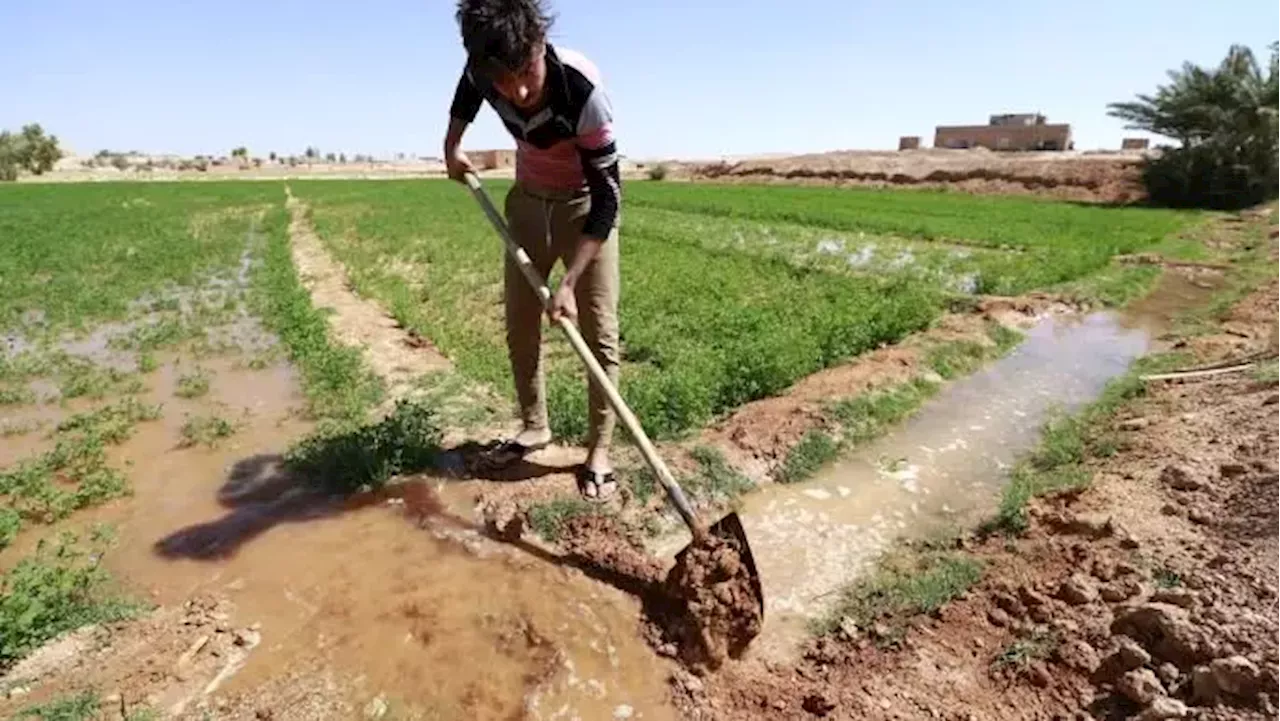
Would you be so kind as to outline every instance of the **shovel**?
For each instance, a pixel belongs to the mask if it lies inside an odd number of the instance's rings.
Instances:
[[[605,393],[609,402],[626,429],[638,445],[643,456],[692,534],[692,543],[676,555],[678,563],[692,546],[702,543],[710,534],[735,544],[748,573],[762,620],[764,611],[763,594],[759,574],[741,522],[736,512],[729,514],[708,528],[697,517],[673,475],[658,454],[638,420],[630,410],[590,350],[573,321],[561,315],[558,322],[580,359],[585,363],[592,378]],[[544,307],[549,309],[552,294],[527,253],[513,239],[503,217],[497,211],[475,174],[468,172],[465,176],[466,183],[493,225],[505,242],[507,249],[528,281],[542,300]]]

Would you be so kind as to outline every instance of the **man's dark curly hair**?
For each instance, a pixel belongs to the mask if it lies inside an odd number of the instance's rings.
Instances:
[[[525,65],[538,43],[544,40],[554,18],[545,8],[543,0],[459,0],[456,17],[460,27],[463,43],[473,68],[482,72],[490,73],[501,68],[515,73]]]

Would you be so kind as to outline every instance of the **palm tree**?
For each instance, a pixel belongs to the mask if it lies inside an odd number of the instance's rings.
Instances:
[[[1277,43],[1273,43],[1269,73],[1264,76],[1252,51],[1247,46],[1233,45],[1218,68],[1209,70],[1187,62],[1180,70],[1168,72],[1172,83],[1159,87],[1155,96],[1140,94],[1137,101],[1108,104],[1109,115],[1128,121],[1126,128],[1142,130],[1176,139],[1187,147],[1223,134],[1249,135],[1275,131],[1277,96]]]
[[[1154,95],[1138,94],[1136,101],[1109,103],[1108,114],[1126,121],[1126,128],[1146,131],[1177,140],[1182,145],[1148,164],[1144,175],[1153,200],[1179,205],[1243,206],[1276,196],[1278,130],[1277,117],[1280,43],[1272,43],[1269,68],[1265,74],[1252,51],[1247,46],[1233,45],[1218,67],[1207,69],[1188,62],[1181,69],[1169,72],[1170,83],[1159,87]]]

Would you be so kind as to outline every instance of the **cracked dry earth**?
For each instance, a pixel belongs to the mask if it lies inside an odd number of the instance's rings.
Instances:
[[[979,584],[935,614],[917,619],[897,648],[884,648],[855,630],[811,642],[795,666],[740,663],[707,680],[686,676],[676,684],[682,712],[691,719],[1123,719],[1275,719],[1277,704],[1277,385],[1244,372],[1208,377],[1150,383],[1147,394],[1130,405],[1114,420],[1119,450],[1112,457],[1090,461],[1093,483],[1088,490],[1033,501],[1029,530],[1016,539],[969,537],[956,542],[983,562],[986,570]],[[1216,332],[1175,342],[1205,363],[1275,349],[1277,290],[1272,280],[1236,305]]]

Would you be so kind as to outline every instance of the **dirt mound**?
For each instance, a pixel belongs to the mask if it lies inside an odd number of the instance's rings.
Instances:
[[[739,657],[760,631],[761,619],[749,572],[732,540],[711,536],[703,543],[690,546],[665,573],[662,563],[647,554],[642,544],[612,516],[591,513],[566,520],[559,543],[568,555],[587,567],[586,571],[604,572],[612,584],[629,588],[642,598],[645,618],[644,635],[660,654],[678,659],[697,675],[720,667],[727,659]]]
[[[659,589],[664,574],[662,564],[656,559],[646,554],[643,547],[613,516],[589,514],[567,520],[560,544],[570,556],[637,581],[645,586],[650,594]]]
[[[1140,158],[1129,155],[1093,156],[1057,153],[1000,154],[986,151],[925,150],[903,153],[867,152],[837,152],[729,163],[694,165],[685,172],[697,179],[768,181],[879,186],[945,187],[975,193],[1030,194],[1073,200],[1118,203],[1138,201],[1145,196],[1140,180]]]

